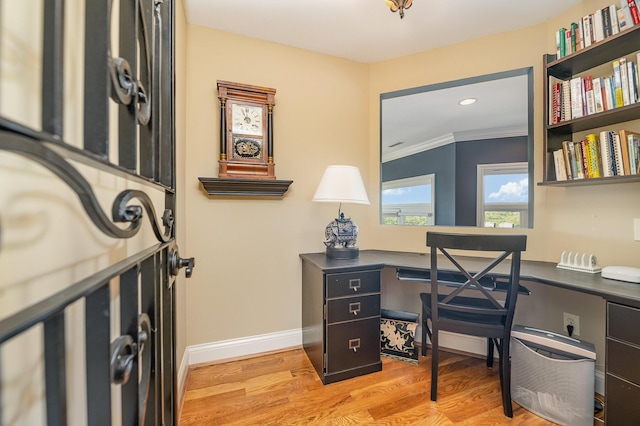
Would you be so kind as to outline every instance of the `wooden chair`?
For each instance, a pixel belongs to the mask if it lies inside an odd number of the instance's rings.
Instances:
[[[430,334],[432,349],[432,367],[431,400],[436,402],[439,352],[439,331],[445,331],[488,338],[488,352],[487,365],[491,366],[493,358],[493,345],[498,349],[499,358],[500,380],[504,412],[507,417],[513,417],[513,411],[511,402],[509,344],[519,285],[521,252],[526,250],[526,235],[482,235],[427,232],[427,245],[430,249],[431,279],[431,293],[422,293],[420,296],[423,303],[423,324],[428,317],[433,327],[422,332]],[[480,282],[489,272],[508,279],[503,303],[499,302]],[[452,271],[463,275],[467,280],[449,294],[440,294],[442,280],[439,280],[438,267],[442,276],[443,270]],[[470,252],[501,252],[497,257],[489,259],[483,270],[470,272],[471,266],[463,267],[470,260],[459,257]],[[473,297],[461,296],[465,290],[476,290]],[[502,263],[511,255],[510,265],[508,268]],[[481,260],[476,257],[472,263],[476,265]],[[485,253],[475,253],[476,256],[485,256]],[[455,255],[448,250],[455,251]]]

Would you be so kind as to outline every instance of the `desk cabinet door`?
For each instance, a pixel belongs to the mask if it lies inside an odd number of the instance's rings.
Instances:
[[[326,356],[326,373],[330,374],[350,369],[380,362],[380,317],[376,316],[368,319],[347,322],[327,326]]]

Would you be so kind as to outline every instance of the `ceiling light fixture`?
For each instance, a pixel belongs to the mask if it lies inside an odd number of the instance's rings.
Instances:
[[[390,7],[391,11],[394,12],[400,11],[399,12],[401,20],[404,16],[404,9],[407,9],[411,7],[412,3],[413,0],[384,0],[388,7]]]
[[[461,105],[470,105],[476,102],[478,100],[474,98],[467,98],[462,100],[458,103]]]

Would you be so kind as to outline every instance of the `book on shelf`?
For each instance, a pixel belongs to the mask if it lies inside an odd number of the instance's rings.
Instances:
[[[609,6],[602,9],[601,10],[603,25],[603,31],[604,39],[613,35],[612,25]]]
[[[559,59],[565,56],[566,56],[566,37],[565,33],[566,29],[565,28],[561,28],[557,31],[556,35],[557,53],[557,59]]]
[[[629,99],[630,103],[634,103],[638,102],[638,82],[637,67],[636,63],[632,61],[627,61],[627,74],[629,82]]]
[[[640,14],[635,0],[627,0],[627,3],[632,19],[634,25],[640,24]],[[621,4],[623,1],[625,0],[621,0]]]
[[[614,137],[615,132],[610,130],[606,132],[606,138],[605,140],[609,149],[609,162],[611,165],[611,176],[619,176],[618,167],[618,163],[616,159],[616,146],[615,142]]]
[[[567,181],[567,174],[566,167],[564,159],[564,154],[562,149],[558,149],[553,152],[553,157],[555,172],[555,177],[557,181]]]
[[[605,105],[603,102],[602,77],[598,78],[593,78],[592,82],[593,90],[593,97],[594,101],[595,113],[603,112],[605,109]]]
[[[570,80],[570,96],[571,112],[570,119],[574,119],[578,118],[583,117],[583,108],[582,85],[582,77],[575,77]]]
[[[597,178],[602,177],[602,171],[600,151],[598,138],[596,134],[588,134],[585,139],[586,143],[586,148],[588,160],[588,178]]]
[[[572,157],[570,146],[572,146],[572,141],[562,141],[562,147],[566,172],[567,176],[569,180],[573,180],[577,175],[575,172],[575,157]]]
[[[586,107],[586,114],[589,115],[594,114],[596,111],[595,98],[593,82],[593,79],[591,75],[588,75],[583,78],[584,90],[584,95]]]
[[[585,179],[590,177],[589,174],[589,169],[590,165],[589,164],[590,160],[587,145],[587,139],[583,139],[574,143],[576,149],[579,153],[578,157],[581,162],[582,174]]]
[[[637,170],[634,162],[635,158],[633,157],[634,151],[633,145],[635,140],[640,140],[640,133],[633,132],[628,130],[623,129],[619,131],[620,142],[622,157],[622,163],[625,175],[637,174]]]
[[[572,22],[570,28],[571,32],[572,48],[572,52],[576,52],[580,50],[584,47],[583,41],[581,39],[581,32],[580,27],[577,22]]]
[[[631,132],[628,136],[628,142],[630,162],[630,174],[640,174],[640,135]]]
[[[573,154],[575,158],[576,179],[582,179],[586,178],[585,169],[586,163],[583,157],[583,153],[579,142],[571,142],[570,149],[573,149]]]
[[[613,172],[611,152],[611,146],[608,140],[608,131],[601,131],[600,134],[599,144],[601,157],[602,173],[602,177],[607,177],[614,176]]]
[[[561,101],[562,99],[561,120],[564,121],[572,119],[571,110],[571,101],[570,82],[571,81],[567,80],[562,82],[562,88]]]
[[[623,163],[623,157],[622,152],[621,141],[618,133],[614,132],[610,132],[612,134],[614,150],[614,154],[616,171],[616,176],[624,176],[625,174]]]
[[[607,110],[615,108],[614,96],[613,87],[613,77],[609,77],[603,78],[605,98],[604,96],[604,100],[605,110]]]
[[[573,46],[571,38],[571,28],[569,25],[569,28],[564,30],[565,38],[565,45],[564,43],[565,49],[565,56],[570,54],[573,53],[572,46]]]
[[[605,37],[604,32],[603,18],[602,9],[599,9],[594,12],[593,16],[594,26],[594,39],[595,43],[603,41]]]
[[[619,27],[620,32],[624,31],[630,28],[634,25],[629,8],[628,4],[623,4],[621,8],[617,10],[617,12]]]
[[[561,100],[562,92],[562,86],[560,82],[555,82],[551,88],[551,106],[550,111],[549,123],[554,124],[558,124],[562,119],[561,107],[562,99]]]
[[[617,35],[620,31],[618,16],[617,10],[615,5],[613,4],[609,6],[608,7],[610,16],[611,24],[612,35]]]
[[[629,79],[627,67],[627,62],[625,57],[621,57],[619,60],[620,74],[621,84],[622,86],[623,104],[625,106],[630,104]]]
[[[586,15],[581,19],[582,25],[582,30],[583,38],[582,36],[584,47],[589,47],[593,43],[592,34],[592,15]]]
[[[623,92],[621,75],[620,70],[620,60],[614,60],[613,63],[613,68],[614,74],[612,91],[614,96],[614,104],[616,108],[624,106]]]

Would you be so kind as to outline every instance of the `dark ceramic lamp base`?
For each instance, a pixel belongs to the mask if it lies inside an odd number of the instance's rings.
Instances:
[[[326,250],[326,256],[331,259],[354,259],[359,257],[359,249],[356,247],[328,247]]]

